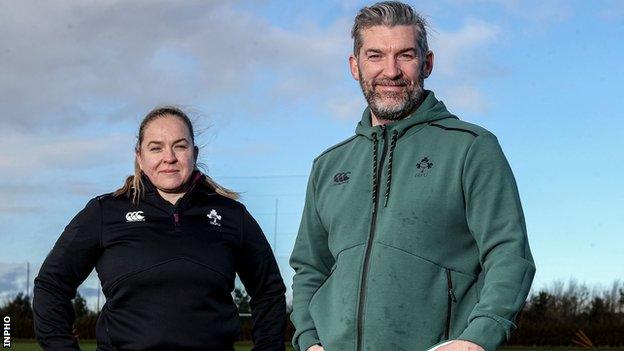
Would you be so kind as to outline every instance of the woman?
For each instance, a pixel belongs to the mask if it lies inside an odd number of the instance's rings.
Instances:
[[[73,311],[71,301],[78,287],[95,267],[107,299],[96,326],[98,350],[232,350],[240,328],[237,309],[231,297],[237,272],[251,298],[254,350],[284,350],[285,309],[284,286],[273,254],[260,228],[242,204],[236,201],[236,194],[220,186],[195,168],[199,149],[195,146],[192,123],[182,111],[172,106],[152,110],[141,123],[136,148],[135,171],[116,192],[94,198],[69,224],[46,259],[36,279],[33,304],[36,335],[44,350],[79,350],[77,343],[72,335]]]

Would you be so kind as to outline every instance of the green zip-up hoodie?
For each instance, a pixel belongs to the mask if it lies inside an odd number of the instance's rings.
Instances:
[[[296,273],[293,279],[293,312],[291,318],[296,328],[293,343],[296,349],[303,350],[319,342],[328,351],[423,350],[446,340],[459,339],[475,342],[488,350],[495,350],[515,329],[514,320],[528,294],[535,270],[527,239],[525,223],[513,174],[494,135],[482,128],[459,120],[428,90],[421,106],[409,117],[385,126],[371,126],[370,110],[366,109],[353,137],[323,152],[314,162],[308,184],[304,213],[290,263]]]

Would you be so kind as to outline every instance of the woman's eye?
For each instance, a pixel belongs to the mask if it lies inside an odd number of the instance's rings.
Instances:
[[[159,147],[153,147],[148,149],[150,150],[148,151],[155,152],[159,151],[162,149]]]
[[[188,148],[186,145],[178,145],[174,147],[177,149],[184,150]]]

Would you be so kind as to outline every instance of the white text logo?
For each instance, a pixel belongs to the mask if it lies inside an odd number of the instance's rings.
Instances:
[[[3,348],[11,348],[11,320],[9,316],[4,316],[3,321]]]
[[[222,216],[218,214],[216,210],[212,209],[208,215],[206,216],[211,219],[210,224],[218,226],[222,226],[221,225],[218,221],[222,220]]]
[[[129,222],[134,222],[141,221],[145,221],[145,217],[143,213],[143,211],[136,211],[134,212],[128,212],[125,217],[128,223]]]

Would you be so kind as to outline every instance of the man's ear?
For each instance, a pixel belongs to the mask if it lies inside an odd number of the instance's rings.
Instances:
[[[352,75],[355,80],[359,81],[359,69],[357,59],[358,58],[354,56],[356,55],[351,54],[349,58],[349,62],[350,70]]]
[[[423,73],[424,78],[428,78],[432,72],[434,64],[434,53],[430,50],[426,53],[425,58],[425,60],[422,75]]]

